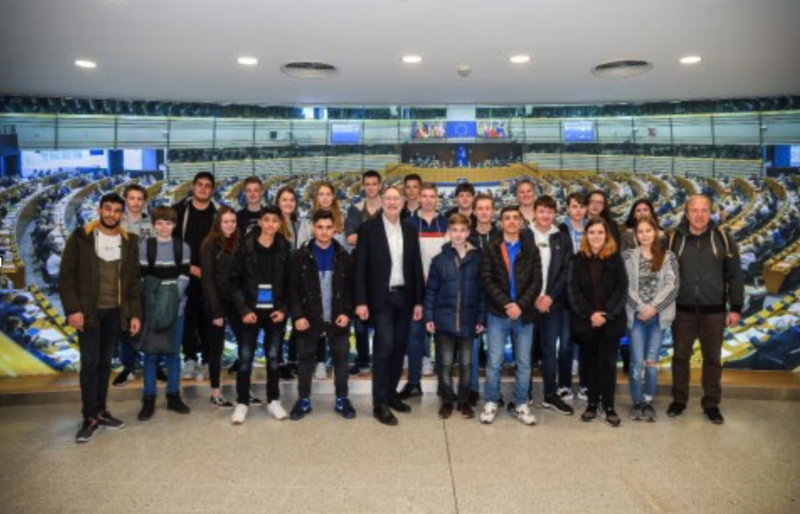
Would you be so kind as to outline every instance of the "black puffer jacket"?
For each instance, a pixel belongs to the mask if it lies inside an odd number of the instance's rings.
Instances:
[[[515,260],[514,267],[516,294],[516,302],[522,312],[521,321],[526,324],[534,321],[535,315],[534,302],[543,289],[543,279],[540,254],[533,241],[533,237],[520,237],[521,249]],[[503,255],[502,247],[504,240],[501,234],[492,241],[483,253],[481,268],[481,281],[486,297],[486,305],[488,313],[500,317],[506,317],[505,305],[511,303],[509,275]]]
[[[204,242],[201,248],[200,256],[201,266],[201,280],[205,313],[212,319],[217,319],[225,316],[225,304],[232,303],[231,289],[229,283],[230,272],[234,254],[224,251],[218,242],[210,244]]]
[[[292,294],[290,300],[292,320],[304,318],[310,323],[309,329],[300,335],[315,340],[319,338],[323,328],[323,310],[321,290],[317,262],[309,242],[303,244],[295,254],[292,260],[292,270],[290,282]],[[342,314],[352,319],[354,310],[352,294],[352,286],[353,278],[351,257],[338,241],[332,240],[334,251],[334,268],[332,282],[331,315],[331,324],[334,335],[348,335],[351,326],[340,327],[336,325],[335,320]]]
[[[231,291],[231,299],[237,312],[243,317],[256,311],[256,307],[258,295],[259,271],[255,246],[260,235],[260,230],[253,230],[246,238],[232,258],[229,280],[229,287]],[[273,245],[269,248],[277,254],[274,260],[273,275],[276,279],[272,285],[273,302],[274,308],[288,314],[289,307],[289,276],[291,269],[291,244],[280,234],[276,234]]]

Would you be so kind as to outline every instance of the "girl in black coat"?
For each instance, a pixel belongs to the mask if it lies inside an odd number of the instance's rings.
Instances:
[[[205,313],[209,321],[208,333],[209,347],[204,358],[204,363],[208,365],[211,388],[211,403],[219,407],[232,408],[233,404],[224,398],[220,391],[221,360],[224,347],[226,319],[230,325],[238,341],[241,336],[242,322],[234,306],[229,287],[229,277],[235,251],[239,244],[239,234],[235,212],[229,207],[225,206],[216,211],[212,228],[201,247],[201,276]]]
[[[614,398],[616,386],[617,358],[619,342],[626,329],[625,301],[628,281],[624,264],[606,221],[599,217],[593,217],[587,223],[580,250],[573,261],[569,282],[569,300],[573,311],[572,328],[576,342],[581,345],[582,361],[585,366],[588,390],[588,406],[582,417],[583,421],[589,422],[595,419],[598,406],[601,400],[607,423],[612,426],[619,426],[621,420],[614,409]]]

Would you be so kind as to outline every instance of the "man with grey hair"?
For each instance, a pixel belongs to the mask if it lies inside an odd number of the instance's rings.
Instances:
[[[680,284],[677,302],[677,315],[672,327],[674,343],[674,353],[672,365],[673,381],[673,401],[667,411],[669,417],[679,416],[685,410],[689,395],[690,363],[695,340],[699,339],[703,363],[702,383],[704,394],[701,403],[707,417],[713,424],[723,424],[724,420],[719,408],[721,397],[721,352],[725,329],[739,324],[744,302],[744,284],[738,247],[731,236],[711,220],[712,202],[709,197],[702,195],[693,195],[687,201],[683,220],[670,240],[669,247],[677,256],[680,270]]]

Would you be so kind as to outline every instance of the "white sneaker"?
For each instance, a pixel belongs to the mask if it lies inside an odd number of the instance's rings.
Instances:
[[[323,380],[327,379],[327,371],[326,366],[324,362],[319,362],[316,367],[315,374],[315,379],[319,380]]]
[[[281,404],[280,400],[272,400],[267,406],[267,410],[269,414],[273,416],[277,420],[284,420],[289,416]]]
[[[579,374],[579,361],[575,360],[573,360],[572,365],[572,376],[576,378]]]
[[[434,375],[434,368],[431,359],[428,357],[423,357],[422,372],[423,376],[429,377]]]
[[[194,377],[196,365],[196,361],[192,360],[188,360],[184,362],[182,378],[184,380],[192,380]]]
[[[242,404],[237,403],[235,407],[234,411],[231,417],[231,423],[234,425],[240,425],[244,423],[249,409],[248,405]]]
[[[588,401],[588,397],[587,390],[585,387],[580,387],[578,393],[578,399],[582,401]]]
[[[199,382],[203,382],[209,375],[208,365],[204,364],[200,365],[198,364],[195,369],[195,381]]]
[[[563,387],[558,389],[557,393],[560,398],[564,401],[566,402],[573,401],[574,397],[573,392],[571,388],[570,388]]]
[[[530,409],[527,404],[524,404],[519,406],[515,409],[514,414],[523,424],[527,425],[532,426],[536,424],[536,419],[534,415],[530,412]]]
[[[497,414],[498,408],[498,404],[493,402],[486,402],[483,410],[480,416],[480,421],[485,424],[490,424],[494,421]]]

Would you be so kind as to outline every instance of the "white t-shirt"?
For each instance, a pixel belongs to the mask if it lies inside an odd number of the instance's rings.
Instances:
[[[543,233],[538,230],[533,223],[530,227],[535,239],[535,243],[540,253],[543,279],[543,285],[541,295],[547,294],[548,273],[552,255],[550,244],[550,235],[558,232],[558,229],[552,226],[548,232]]]
[[[106,262],[120,261],[121,257],[121,235],[117,234],[116,236],[107,236],[98,230],[96,240],[96,251],[98,258]]]
[[[383,221],[388,241],[391,258],[390,287],[396,287],[405,285],[403,270],[403,237],[401,224],[402,222],[398,219],[397,223],[392,223],[383,215]]]

